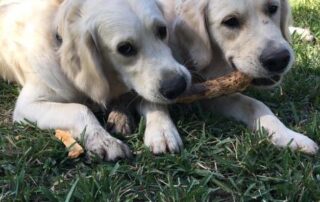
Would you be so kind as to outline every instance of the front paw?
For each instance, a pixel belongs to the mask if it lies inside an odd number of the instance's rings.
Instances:
[[[319,148],[317,144],[312,140],[308,137],[302,134],[297,133],[287,128],[276,132],[271,135],[271,141],[277,146],[281,147],[285,147],[289,146],[290,148],[294,150],[298,150],[308,154],[316,154]]]
[[[121,141],[115,138],[110,135],[105,131],[103,129],[99,129],[94,131],[86,138],[85,143],[86,149],[88,150],[89,156],[97,156],[102,159],[108,161],[115,161],[119,159],[127,158],[131,158],[132,154],[128,146]]]
[[[161,154],[169,152],[172,153],[180,153],[183,148],[183,144],[179,134],[176,128],[173,123],[168,123],[162,124],[164,123],[154,122],[156,123],[151,123],[147,124],[146,130],[144,136],[144,141],[145,145],[149,147],[152,152],[157,155],[157,154]]]
[[[112,110],[108,116],[107,125],[107,130],[113,133],[125,135],[129,135],[133,133],[134,124],[134,120],[132,116],[128,114],[131,112],[125,112],[117,110]]]

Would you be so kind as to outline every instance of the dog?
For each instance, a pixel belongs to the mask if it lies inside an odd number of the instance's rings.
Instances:
[[[289,71],[294,62],[294,53],[289,43],[290,39],[289,25],[291,16],[290,9],[287,0],[260,1],[250,0],[227,0],[223,1],[213,0],[158,0],[167,20],[170,34],[169,43],[175,58],[182,64],[188,66],[190,71],[194,72],[206,79],[214,79],[235,70],[240,71],[254,78],[252,85],[261,88],[271,88],[278,85],[282,80],[283,76]],[[289,147],[294,150],[300,150],[305,153],[314,154],[319,150],[317,144],[305,135],[293,131],[285,126],[271,111],[266,105],[256,99],[237,93],[201,102],[202,106],[209,111],[216,112],[244,123],[254,131],[265,129],[268,133],[271,142],[278,147]],[[170,152],[172,153],[181,151],[183,145],[177,129],[171,119],[166,106],[143,101],[143,103],[138,105],[138,110],[146,120],[146,129],[144,137],[144,142],[154,154]]]
[[[128,146],[119,140],[111,136],[100,124],[86,103],[92,102],[103,109],[113,99],[124,93],[132,90],[145,99],[153,103],[171,103],[173,99],[183,93],[191,84],[191,76],[187,69],[173,58],[171,50],[167,44],[168,40],[168,33],[165,19],[157,3],[151,0],[46,0],[24,0],[7,2],[0,5],[0,76],[6,80],[19,83],[22,87],[13,114],[13,121],[18,122],[34,121],[40,129],[61,129],[70,132],[76,140],[82,140],[87,151],[92,155],[96,155],[102,159],[110,161],[131,156],[131,152]]]

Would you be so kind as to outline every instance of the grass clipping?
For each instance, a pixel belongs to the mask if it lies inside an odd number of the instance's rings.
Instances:
[[[210,99],[222,96],[244,91],[250,84],[252,80],[249,76],[237,71],[236,71],[229,74],[219,78],[212,80],[210,80],[200,83],[193,84],[187,92],[177,99],[177,103],[190,103],[201,100],[206,99]],[[63,142],[65,146],[69,149],[68,157],[72,159],[78,158],[83,152],[84,154],[84,149],[73,139],[71,134],[67,132],[59,130],[56,130],[56,137]]]

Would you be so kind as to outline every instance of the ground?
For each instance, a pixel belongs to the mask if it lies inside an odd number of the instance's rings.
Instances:
[[[135,201],[293,201],[320,201],[320,155],[311,156],[306,155],[286,149],[282,150],[276,148],[269,143],[264,133],[253,134],[241,124],[205,112],[196,105],[187,110],[183,109],[173,109],[173,115],[185,144],[185,150],[178,155],[153,156],[142,144],[144,125],[142,120],[136,133],[130,137],[122,138],[135,152],[135,157],[130,160],[125,160],[114,163],[106,163],[100,162],[89,164],[85,158],[74,160],[67,159],[67,152],[63,145],[55,139],[53,131],[43,131],[31,126],[12,125],[11,120],[14,103],[19,92],[19,88],[0,81],[0,201]],[[293,43],[296,51],[297,60],[295,68],[289,73],[281,87],[268,91],[261,91],[251,90],[246,93],[263,101],[275,112],[286,125],[295,130],[307,134],[320,144],[320,43],[307,44],[294,37]],[[320,40],[320,3],[312,0],[293,0],[293,7],[295,24],[304,27],[309,27]]]

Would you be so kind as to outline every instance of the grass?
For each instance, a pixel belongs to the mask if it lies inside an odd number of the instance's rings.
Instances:
[[[0,82],[0,201],[149,201],[307,201],[320,201],[320,155],[310,156],[288,150],[278,150],[268,142],[265,133],[252,134],[241,124],[215,116],[199,109],[196,105],[186,109],[175,109],[173,115],[185,144],[185,148],[181,155],[173,155],[153,156],[142,144],[144,125],[141,123],[135,134],[125,140],[137,155],[131,160],[126,160],[115,163],[97,163],[89,164],[85,158],[70,160],[66,158],[67,152],[63,145],[54,138],[53,131],[43,131],[31,126],[12,125],[11,120],[11,113],[20,88],[16,86],[9,85],[4,82]],[[248,94],[266,102],[286,125],[295,130],[306,134],[320,143],[320,42],[314,45],[306,44],[295,38],[294,45],[297,56],[297,65],[287,77],[282,86],[282,90],[278,88],[271,91],[257,91],[251,90]],[[310,27],[320,40],[320,4],[310,0],[297,0],[293,2],[296,25]]]

